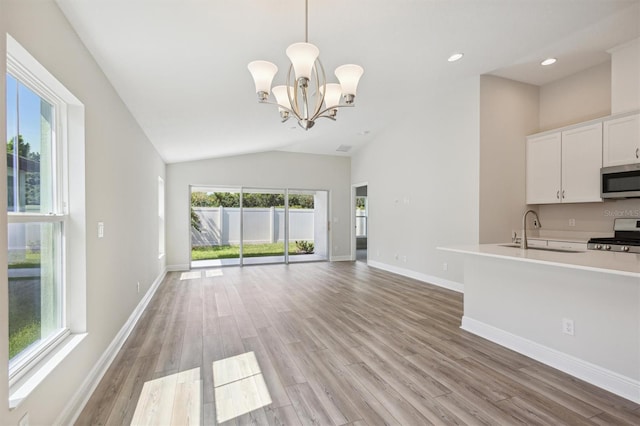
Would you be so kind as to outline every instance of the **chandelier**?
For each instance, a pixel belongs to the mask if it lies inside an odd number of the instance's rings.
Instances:
[[[308,0],[305,0],[305,42],[291,44],[285,51],[291,62],[285,84],[271,88],[272,81],[278,70],[277,66],[271,62],[260,60],[254,61],[248,64],[248,68],[253,77],[258,98],[258,102],[277,105],[283,124],[293,116],[304,130],[310,129],[318,118],[328,118],[335,121],[338,107],[353,107],[358,83],[364,71],[361,66],[352,64],[342,65],[334,70],[339,83],[327,83],[325,71],[319,59],[319,50],[315,45],[308,43]],[[276,103],[269,100],[269,93],[273,93]]]

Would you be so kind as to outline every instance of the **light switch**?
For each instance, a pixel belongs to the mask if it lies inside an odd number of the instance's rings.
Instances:
[[[103,238],[104,236],[104,222],[98,222],[98,238]]]

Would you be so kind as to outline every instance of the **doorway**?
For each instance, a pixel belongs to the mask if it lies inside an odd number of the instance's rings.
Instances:
[[[368,217],[369,213],[368,198],[368,184],[361,184],[359,185],[354,185],[352,190],[353,198],[354,224],[353,246],[355,250],[354,257],[356,261],[367,263],[368,257]]]
[[[190,191],[191,227],[191,268],[241,265],[325,261],[329,259],[328,226],[329,191],[319,190],[213,187],[192,186]]]

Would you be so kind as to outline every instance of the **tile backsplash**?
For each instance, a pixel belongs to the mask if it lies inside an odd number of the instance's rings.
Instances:
[[[597,236],[613,236],[614,219],[618,217],[640,217],[640,199],[626,199],[622,200],[610,200],[600,203],[585,203],[542,205],[537,207],[543,227],[540,231],[540,235],[565,235],[569,237],[574,236],[579,240],[583,234],[587,238]],[[575,226],[570,226],[570,219],[575,219]]]

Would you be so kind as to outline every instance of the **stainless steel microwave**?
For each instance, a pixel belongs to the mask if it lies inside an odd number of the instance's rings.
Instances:
[[[603,199],[612,198],[640,198],[640,163],[627,165],[601,168],[601,196]]]

